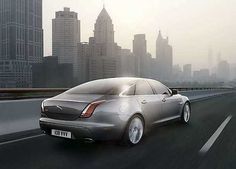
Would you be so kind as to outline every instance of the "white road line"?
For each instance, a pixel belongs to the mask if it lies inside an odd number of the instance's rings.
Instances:
[[[8,141],[0,143],[0,146],[13,143],[22,141],[26,140],[40,137],[45,136],[45,134],[40,134],[38,135],[32,136],[23,138],[10,141]]]
[[[207,152],[208,152],[208,151],[214,143],[221,133],[230,120],[231,120],[232,116],[233,115],[229,115],[225,120],[219,127],[215,132],[205,144],[200,150],[199,153],[204,154]]]

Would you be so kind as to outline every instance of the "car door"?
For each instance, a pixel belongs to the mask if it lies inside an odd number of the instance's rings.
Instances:
[[[169,119],[176,118],[178,115],[179,117],[180,105],[181,100],[176,95],[172,95],[170,92],[166,93],[168,90],[168,88],[164,94],[162,94],[162,110],[165,117],[165,118]]]
[[[160,96],[154,94],[154,92],[149,84],[145,80],[141,80],[136,83],[135,94],[135,96],[141,107],[143,114],[144,115],[147,122],[147,124],[153,124],[159,117],[161,113],[161,103]]]
[[[159,117],[157,120],[157,122],[161,122],[169,119],[178,115],[179,110],[180,106],[180,101],[178,97],[174,95],[172,95],[169,89],[164,85],[159,82],[158,82],[154,80],[148,80],[148,83],[151,85],[155,92],[155,94],[159,96],[161,101],[161,112]]]

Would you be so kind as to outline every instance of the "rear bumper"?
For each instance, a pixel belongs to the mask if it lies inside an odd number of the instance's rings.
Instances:
[[[122,135],[122,129],[118,127],[113,124],[96,123],[92,122],[71,121],[55,120],[56,119],[44,118],[40,118],[39,122],[40,126],[40,127],[46,134],[51,135],[51,130],[54,129],[66,131],[70,131],[72,134],[72,139],[84,139],[103,140],[113,140],[120,139]]]

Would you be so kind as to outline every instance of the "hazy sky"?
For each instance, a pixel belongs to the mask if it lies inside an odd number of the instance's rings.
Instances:
[[[132,49],[133,34],[145,33],[149,52],[155,57],[155,46],[158,30],[161,29],[164,36],[169,36],[170,42],[174,50],[174,64],[180,64],[193,63],[194,69],[199,68],[206,68],[208,65],[208,49],[212,48],[215,59],[220,50],[223,59],[227,59],[231,62],[236,62],[236,0],[43,0],[43,10],[44,14],[43,18],[44,26],[44,41],[45,55],[51,55],[51,21],[55,16],[55,11],[63,10],[63,7],[69,7],[74,11],[78,13],[81,21],[81,29],[82,41],[88,41],[88,37],[93,36],[94,24],[98,15],[102,8],[104,1],[107,10],[113,21],[115,32],[115,41],[123,48],[127,48]]]

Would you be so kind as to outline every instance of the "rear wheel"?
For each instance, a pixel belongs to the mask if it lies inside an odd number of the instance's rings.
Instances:
[[[189,123],[190,118],[191,114],[191,112],[190,103],[188,102],[186,102],[183,108],[182,114],[181,117],[181,122],[186,124]]]
[[[137,115],[135,115],[129,122],[126,128],[126,130],[123,138],[123,142],[129,145],[134,145],[138,144],[141,140],[143,136],[144,130],[144,125],[143,121],[141,117]]]

